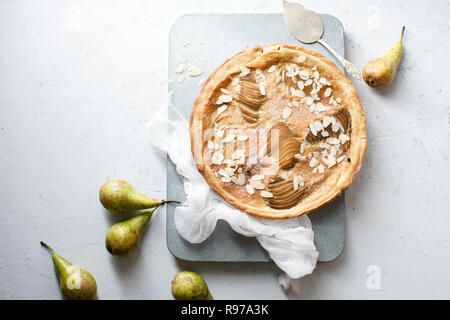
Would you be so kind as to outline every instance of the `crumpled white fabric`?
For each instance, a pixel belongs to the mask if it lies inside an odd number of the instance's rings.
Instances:
[[[190,145],[188,121],[170,105],[171,112],[178,115],[175,120],[168,120],[166,110],[163,110],[153,117],[149,124],[149,133],[152,144],[157,148],[169,155],[184,183],[184,189],[187,196],[187,201],[175,209],[175,222],[177,230],[182,237],[192,243],[200,243],[208,238],[214,230],[218,219],[226,220],[234,231],[248,237],[256,237],[260,243],[278,267],[286,273],[279,276],[280,285],[287,289],[294,283],[291,279],[297,279],[312,273],[317,263],[318,253],[314,244],[314,234],[310,220],[306,215],[296,218],[275,220],[259,218],[249,215],[231,206],[212,190],[197,169],[190,149]]]

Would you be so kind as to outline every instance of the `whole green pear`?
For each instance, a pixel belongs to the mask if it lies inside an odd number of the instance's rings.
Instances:
[[[41,241],[40,243],[52,252],[52,258],[58,274],[60,282],[60,288],[63,294],[67,299],[74,300],[90,300],[95,298],[97,293],[97,285],[93,276],[87,271],[76,266],[58,254],[49,246],[45,243]]]
[[[386,86],[390,85],[395,77],[397,69],[402,57],[403,52],[403,48],[402,41],[405,28],[404,26],[402,29],[400,41],[399,41],[383,56],[367,63],[363,70],[363,79],[369,86],[374,87],[379,87]]]
[[[210,292],[206,283],[202,277],[198,274],[194,272],[187,271],[183,271],[176,274],[172,282],[171,287],[171,291],[174,298],[178,300],[214,300],[214,299]]]
[[[133,211],[157,207],[165,203],[173,202],[180,203],[176,201],[172,201],[158,200],[147,196],[137,191],[127,182],[123,180],[110,180],[101,187],[99,194],[100,201],[106,209],[114,213],[125,213]]]
[[[108,230],[105,241],[106,249],[113,255],[119,256],[123,256],[128,254],[135,249],[139,242],[141,232],[152,216],[152,215],[156,208],[153,208],[152,210],[139,214],[129,219],[115,224]]]

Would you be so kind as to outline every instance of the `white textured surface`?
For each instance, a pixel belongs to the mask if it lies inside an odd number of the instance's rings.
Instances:
[[[176,261],[166,248],[164,216],[156,214],[143,238],[142,245],[129,258],[117,259],[110,256],[103,247],[104,236],[109,226],[119,218],[103,211],[97,199],[97,190],[108,178],[122,178],[130,181],[139,189],[158,198],[165,195],[165,172],[162,157],[151,148],[146,135],[146,124],[154,112],[167,103],[167,89],[159,83],[167,71],[168,31],[173,21],[182,13],[281,12],[281,1],[216,1],[204,0],[164,1],[18,1],[2,0],[0,4],[0,223],[0,299],[60,299],[58,286],[49,255],[38,243],[44,239],[68,259],[92,272],[98,281],[100,298],[134,299],[170,298],[170,280],[179,269],[190,269],[203,274],[216,298],[267,299],[288,297],[278,285],[276,267],[271,264],[236,263],[227,265]],[[368,119],[368,152],[362,169],[347,194],[347,212],[346,247],[342,256],[335,262],[319,265],[314,274],[301,280],[303,287],[302,298],[450,298],[449,203],[449,100],[448,55],[450,43],[445,40],[450,29],[448,1],[395,1],[304,1],[304,5],[320,12],[333,14],[343,22],[346,32],[347,56],[358,66],[383,53],[397,40],[401,26],[406,25],[405,56],[394,84],[389,89],[375,90],[356,82]],[[381,290],[370,290],[366,287],[367,267],[375,264],[381,268]]]

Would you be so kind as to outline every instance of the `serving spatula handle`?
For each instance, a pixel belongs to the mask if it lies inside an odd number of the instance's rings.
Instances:
[[[338,53],[322,39],[317,40],[321,44],[331,52],[341,63],[344,67],[348,74],[349,74],[353,77],[358,80],[362,80],[362,75],[359,69],[349,61],[343,57]]]

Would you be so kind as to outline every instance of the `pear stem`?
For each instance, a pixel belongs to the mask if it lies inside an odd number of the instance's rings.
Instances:
[[[162,204],[171,203],[181,204],[181,203],[180,201],[170,200],[162,200]]]
[[[53,253],[54,251],[51,247],[44,242],[42,241],[40,241],[40,244],[48,249]]]
[[[404,33],[405,29],[405,25],[404,27],[403,25],[401,33],[400,43],[402,43]]]

